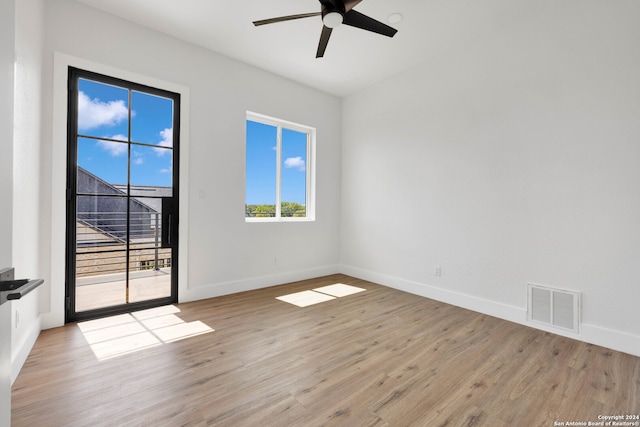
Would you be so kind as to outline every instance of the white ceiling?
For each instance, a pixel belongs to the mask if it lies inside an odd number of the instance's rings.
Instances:
[[[405,17],[399,24],[392,24],[399,32],[391,38],[344,25],[333,30],[324,58],[315,59],[322,23],[320,16],[256,27],[251,23],[256,20],[294,14],[320,11],[320,2],[314,0],[77,0],[82,3],[105,11],[153,29],[338,96],[346,96],[423,61],[436,60],[439,54],[458,45],[468,43],[487,33],[509,25],[526,15],[529,6],[536,2],[531,0],[364,0],[353,9],[384,22],[391,13],[401,13]]]

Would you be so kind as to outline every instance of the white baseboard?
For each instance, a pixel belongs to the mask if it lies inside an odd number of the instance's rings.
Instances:
[[[180,302],[194,301],[241,292],[258,289],[266,287],[335,274],[339,273],[339,265],[329,265],[308,269],[284,272],[276,274],[256,277],[195,287],[187,287],[187,289],[182,291],[179,297]]]
[[[526,311],[518,307],[506,305],[489,300],[420,283],[396,277],[370,271],[351,266],[342,265],[340,271],[344,274],[381,284],[389,287],[460,307],[507,320],[518,323],[524,323],[526,320]]]
[[[12,351],[11,366],[11,384],[15,381],[28,356],[36,342],[41,330],[41,325],[40,316],[33,323],[18,346],[18,348]]]
[[[590,324],[582,324],[582,341],[619,351],[640,357],[640,336],[606,328]]]
[[[640,336],[588,324],[582,324],[580,333],[576,334],[548,327],[544,325],[528,321],[526,308],[507,305],[493,301],[412,281],[347,265],[340,265],[341,273],[428,298],[520,324],[537,329],[612,349],[640,357]]]

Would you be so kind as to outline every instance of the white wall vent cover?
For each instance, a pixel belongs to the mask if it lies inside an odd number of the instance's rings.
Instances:
[[[538,322],[579,334],[580,310],[580,296],[579,292],[556,289],[532,284],[528,284],[528,317],[530,321]]]

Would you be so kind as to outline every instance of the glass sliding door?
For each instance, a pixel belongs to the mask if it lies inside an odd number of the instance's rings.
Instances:
[[[178,211],[179,95],[102,75],[70,68],[69,84],[67,195],[67,317],[67,322],[177,302]]]

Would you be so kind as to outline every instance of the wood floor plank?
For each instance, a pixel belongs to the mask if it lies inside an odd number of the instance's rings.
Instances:
[[[330,276],[178,305],[176,311],[154,319],[152,312],[114,319],[95,325],[71,324],[42,332],[12,388],[12,426],[346,426],[552,426],[557,421],[596,421],[599,414],[640,414],[640,358],[519,325],[343,275]],[[300,307],[275,299],[288,294],[316,289],[338,283],[359,287],[367,290],[306,307]],[[175,331],[186,331],[182,340]]]

